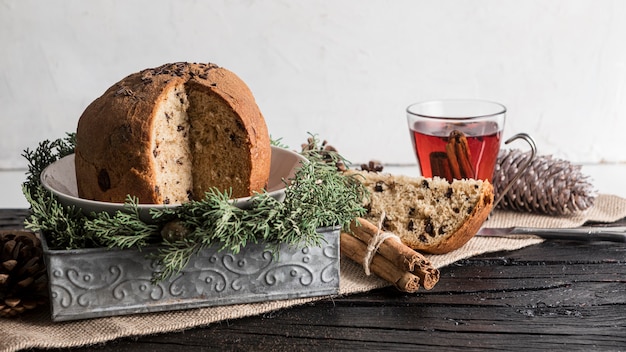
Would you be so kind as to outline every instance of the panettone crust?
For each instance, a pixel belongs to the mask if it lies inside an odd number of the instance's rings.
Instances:
[[[76,137],[76,172],[79,197],[86,199],[113,202],[124,202],[128,194],[138,197],[140,203],[167,204],[169,200],[165,199],[156,181],[159,170],[155,159],[157,155],[153,132],[160,106],[173,88],[182,87],[188,90],[202,91],[210,95],[212,100],[236,117],[235,123],[241,130],[231,132],[234,145],[226,143],[207,145],[206,148],[216,148],[220,159],[215,162],[227,169],[229,157],[238,162],[247,189],[233,189],[233,197],[247,196],[263,190],[268,181],[271,157],[269,134],[263,117],[248,86],[232,72],[212,64],[178,62],[133,73],[112,86],[100,97],[93,101],[86,109],[79,120]],[[195,192],[188,197],[198,199],[204,196]],[[187,103],[185,94],[181,99],[181,106]]]

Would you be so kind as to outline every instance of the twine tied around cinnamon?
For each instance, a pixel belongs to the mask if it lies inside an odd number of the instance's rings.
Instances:
[[[426,289],[431,289],[439,279],[439,270],[433,266],[427,258],[402,243],[401,238],[392,233],[382,231],[382,225],[386,215],[383,213],[380,218],[378,226],[363,218],[356,219],[350,224],[350,232],[342,231],[340,235],[341,241],[340,246],[342,254],[363,266],[365,274],[369,276],[370,272],[392,284],[403,292],[414,292],[418,290],[421,284]],[[396,240],[385,241],[391,238]]]
[[[375,254],[378,250],[382,243],[387,239],[392,238],[399,242],[401,242],[399,237],[393,233],[389,232],[382,232],[382,224],[386,215],[384,211],[380,217],[377,226],[377,230],[376,234],[372,237],[367,246],[366,255],[364,256],[362,266],[363,264],[364,271],[367,276],[370,276],[370,266]]]

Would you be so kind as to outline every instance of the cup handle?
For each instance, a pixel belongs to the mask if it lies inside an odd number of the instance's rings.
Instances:
[[[522,175],[530,165],[534,159],[537,153],[537,150],[535,142],[531,136],[526,133],[519,133],[506,140],[504,144],[508,144],[516,140],[521,139],[528,143],[531,149],[531,154],[527,161],[518,171],[505,187],[496,200],[494,204],[493,208],[494,210],[502,199],[508,192],[515,183]]]

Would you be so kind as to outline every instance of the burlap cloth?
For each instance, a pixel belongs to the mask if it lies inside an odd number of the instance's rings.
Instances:
[[[55,323],[51,322],[49,312],[45,310],[31,313],[14,320],[0,319],[0,352],[11,351],[34,347],[47,348],[84,346],[112,340],[122,337],[145,335],[182,330],[226,320],[261,314],[318,300],[326,299],[330,297],[312,297],[250,304],[246,304],[124,316],[101,318],[80,321]],[[509,212],[495,211],[486,223],[486,227],[528,226],[533,227],[577,227],[588,221],[611,222],[626,217],[626,199],[610,195],[600,195],[597,199],[594,207],[581,214],[569,217],[555,217]],[[462,259],[489,252],[514,250],[542,242],[541,238],[525,237],[512,239],[475,237],[463,247],[451,253],[428,256],[435,267],[440,268]],[[349,295],[387,286],[387,283],[373,276],[365,276],[362,267],[346,258],[341,258],[340,287],[340,295]]]

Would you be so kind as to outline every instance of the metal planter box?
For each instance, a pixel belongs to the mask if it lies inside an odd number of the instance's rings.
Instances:
[[[152,261],[145,257],[157,248],[147,248],[143,250],[110,250],[101,248],[74,250],[53,250],[48,247],[44,238],[43,245],[48,273],[52,321],[64,321],[109,316],[265,301],[337,294],[339,290],[339,227],[318,229],[325,236],[325,243],[320,247],[310,247],[298,248],[286,246],[281,247],[278,260],[273,260],[272,254],[265,250],[265,244],[249,244],[236,255],[226,252],[218,252],[216,248],[205,249],[192,258],[186,268],[179,275],[155,285],[150,282],[154,269]]]

